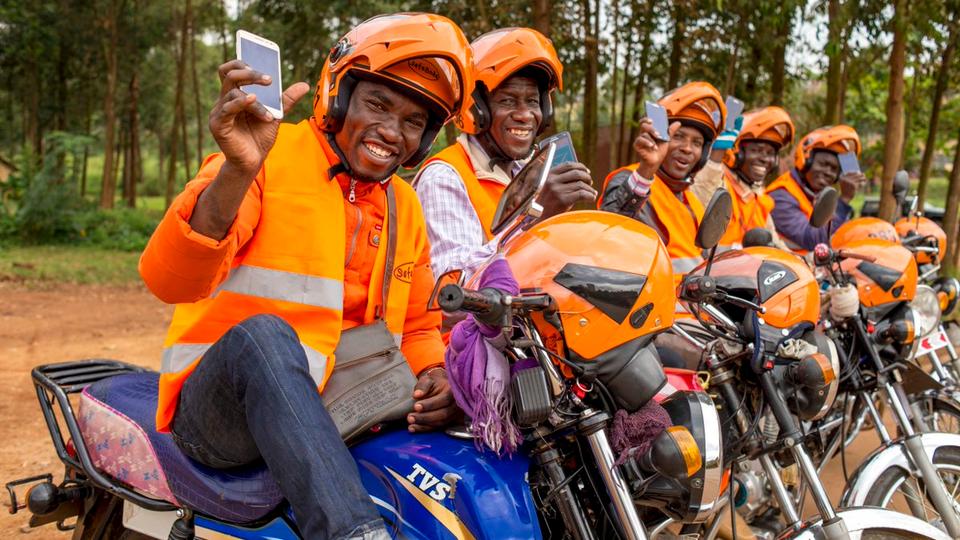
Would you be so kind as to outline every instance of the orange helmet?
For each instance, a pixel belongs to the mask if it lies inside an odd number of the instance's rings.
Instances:
[[[473,41],[470,46],[473,53],[475,88],[465,101],[462,114],[457,118],[458,127],[464,132],[476,135],[485,131],[490,127],[491,116],[487,99],[490,93],[518,71],[527,68],[535,68],[541,70],[546,85],[541,87],[540,105],[542,113],[542,120],[538,129],[538,134],[547,128],[552,121],[553,109],[550,94],[555,89],[562,90],[562,77],[563,67],[550,39],[539,32],[529,28],[504,28],[485,33]]]
[[[706,82],[690,82],[669,92],[657,102],[666,109],[669,122],[678,121],[685,125],[694,127],[702,132],[705,141],[700,161],[691,173],[693,174],[705,165],[709,157],[709,149],[713,140],[717,137],[724,127],[726,115],[726,109],[724,101],[719,91],[713,86]]]
[[[840,246],[846,251],[873,259],[869,261],[855,258],[844,259],[841,263],[842,270],[854,278],[862,305],[871,308],[897,302],[911,301],[916,293],[918,281],[918,268],[912,253],[902,246],[880,239],[857,240],[848,245]]]
[[[780,107],[770,106],[745,113],[743,117],[743,123],[740,134],[733,147],[724,154],[724,163],[732,170],[738,169],[743,159],[740,144],[744,141],[759,140],[771,143],[775,146],[778,152],[784,147],[792,143],[795,133],[795,127],[787,111]]]
[[[820,297],[818,283],[808,266],[797,255],[775,248],[758,246],[728,251],[716,256],[711,267],[710,274],[716,281],[717,287],[757,303],[765,308],[765,313],[760,317],[765,324],[781,329],[790,329],[800,323],[816,324],[820,314]],[[707,263],[702,263],[689,274],[703,275]]]
[[[946,245],[946,235],[944,230],[935,222],[925,217],[919,216],[917,217],[906,217],[902,218],[895,223],[895,228],[897,232],[901,237],[905,237],[910,233],[914,233],[935,240],[940,253],[934,254],[924,251],[918,251],[914,253],[918,264],[932,264],[945,253]]]
[[[471,54],[465,36],[456,24],[443,16],[423,13],[400,13],[373,17],[362,23],[346,34],[331,50],[323,66],[314,101],[314,114],[321,129],[328,132],[337,132],[342,126],[349,104],[352,91],[358,80],[372,80],[389,85],[415,99],[428,108],[430,118],[417,151],[403,165],[410,168],[425,158],[442,125],[460,112],[466,89],[472,88]]]
[[[589,361],[638,338],[665,330],[673,324],[675,305],[672,268],[669,255],[656,232],[638,221],[618,214],[598,211],[575,211],[557,215],[540,222],[510,241],[505,256],[522,290],[536,290],[550,294],[556,302],[563,333],[541,318],[535,318],[546,345],[559,354],[563,354],[564,340],[568,350],[583,360]]]
[[[837,154],[855,151],[858,157],[861,152],[861,145],[859,137],[855,129],[847,125],[837,125],[818,128],[804,136],[800,141],[795,150],[795,166],[798,171],[805,171],[811,163],[813,153],[818,150],[831,152]]]
[[[900,236],[894,226],[888,222],[874,217],[862,217],[847,221],[836,230],[830,240],[831,247],[838,249],[851,245],[859,240],[876,239],[884,240],[895,244],[900,242]]]

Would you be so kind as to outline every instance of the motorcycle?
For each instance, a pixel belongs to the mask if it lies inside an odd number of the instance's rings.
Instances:
[[[541,211],[535,201],[553,161],[553,144],[540,151],[503,196],[495,228],[507,238],[501,250],[524,289],[517,295],[461,288],[455,277],[441,277],[434,292],[437,304],[449,311],[468,311],[501,329],[512,364],[524,364],[510,380],[511,418],[522,430],[523,440],[509,460],[480,448],[470,430],[460,427],[438,433],[410,435],[404,427],[382,422],[348,444],[363,483],[394,539],[650,538],[644,519],[702,523],[724,503],[725,481],[717,410],[691,372],[663,372],[651,340],[673,322],[672,269],[659,236],[634,220],[602,212],[575,212],[532,223]],[[126,538],[300,538],[294,515],[264,465],[225,470],[208,468],[183,456],[170,437],[155,430],[158,373],[120,362],[97,360],[39,366],[32,375],[43,416],[66,473],[57,483],[50,474],[8,483],[12,512],[28,506],[31,526],[54,523],[77,539]],[[610,442],[610,420],[623,411],[632,412],[657,400],[673,425],[653,437],[645,450],[617,456]],[[30,484],[25,506],[18,499],[18,490]]]
[[[753,523],[780,530],[780,537],[819,538],[883,537],[912,538],[919,536],[941,538],[946,536],[930,524],[881,509],[843,503],[839,511],[829,500],[815,464],[818,431],[810,431],[808,426],[825,418],[835,401],[842,379],[840,351],[833,339],[816,328],[820,313],[819,285],[809,267],[794,255],[768,247],[749,247],[713,256],[686,276],[681,284],[679,296],[700,324],[696,327],[675,325],[674,331],[704,351],[703,362],[710,375],[708,390],[721,398],[724,425],[734,428],[725,441],[725,454],[731,458],[737,490],[730,491],[731,505],[745,512]],[[833,213],[837,193],[830,189],[819,198],[810,224],[822,227]],[[820,517],[803,523],[800,502],[803,491],[810,491]],[[795,471],[803,487],[792,492],[783,480],[784,470]],[[777,504],[778,511],[761,501],[768,491]],[[710,249],[716,244],[697,244]]]

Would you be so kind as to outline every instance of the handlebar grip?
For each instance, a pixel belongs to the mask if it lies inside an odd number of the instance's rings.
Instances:
[[[438,303],[443,311],[449,312],[464,311],[475,313],[486,313],[491,311],[496,301],[493,297],[489,290],[477,291],[466,289],[456,284],[448,284],[443,287],[440,292],[438,298]]]
[[[814,255],[814,260],[815,264],[820,265],[824,265],[830,262],[833,256],[833,252],[830,247],[823,243],[818,243],[815,247],[813,251]]]
[[[845,250],[838,250],[837,254],[840,258],[855,259],[861,260],[869,262],[875,262],[877,258],[872,256],[859,254]]]
[[[695,301],[699,301],[715,293],[716,291],[716,282],[714,278],[710,276],[688,275],[683,279],[681,290],[681,297],[688,300]]]

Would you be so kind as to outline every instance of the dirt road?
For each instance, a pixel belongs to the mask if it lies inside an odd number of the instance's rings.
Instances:
[[[173,309],[161,303],[141,287],[118,288],[112,287],[60,285],[44,290],[26,290],[19,284],[0,282],[0,428],[0,484],[19,477],[50,472],[57,478],[64,471],[55,453],[40,412],[30,377],[30,369],[39,364],[94,357],[118,359],[158,369],[163,337]],[[26,525],[29,516],[23,512],[13,516],[8,515],[8,502],[0,510],[0,538],[44,539],[70,537],[51,526],[30,530]]]
[[[40,412],[30,379],[30,369],[39,364],[94,357],[119,359],[158,369],[163,336],[173,309],[162,304],[141,287],[118,288],[114,287],[60,285],[42,291],[26,290],[17,284],[0,282],[0,385],[0,484],[24,476],[52,472],[57,479],[62,473],[62,467],[54,451]],[[0,509],[0,538],[61,539],[69,537],[49,526],[31,530],[26,525],[29,516],[24,512],[10,517],[5,503]],[[871,432],[862,435],[848,454],[848,467],[852,470],[864,455],[878,444],[876,436]],[[826,468],[823,478],[834,502],[838,499],[843,486],[843,476],[838,459]],[[804,513],[813,514],[812,504],[808,504]]]

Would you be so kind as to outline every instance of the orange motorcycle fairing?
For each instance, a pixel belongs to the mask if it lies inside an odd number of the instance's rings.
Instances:
[[[831,238],[831,247],[837,250],[861,240],[879,239],[894,243],[900,243],[900,235],[894,225],[881,219],[873,217],[862,217],[847,221],[836,230]]]
[[[912,232],[924,237],[931,237],[936,239],[940,257],[945,253],[946,245],[946,235],[944,230],[935,222],[925,217],[920,217],[908,217],[902,218],[894,224],[896,230],[900,237],[905,237]],[[919,251],[914,254],[918,264],[931,264],[935,262],[933,254]]]
[[[872,308],[888,304],[911,301],[916,293],[918,277],[918,268],[912,252],[897,243],[876,239],[856,241],[848,245],[837,246],[838,248],[859,258],[848,257],[841,262],[841,269],[855,280],[862,306]]]

